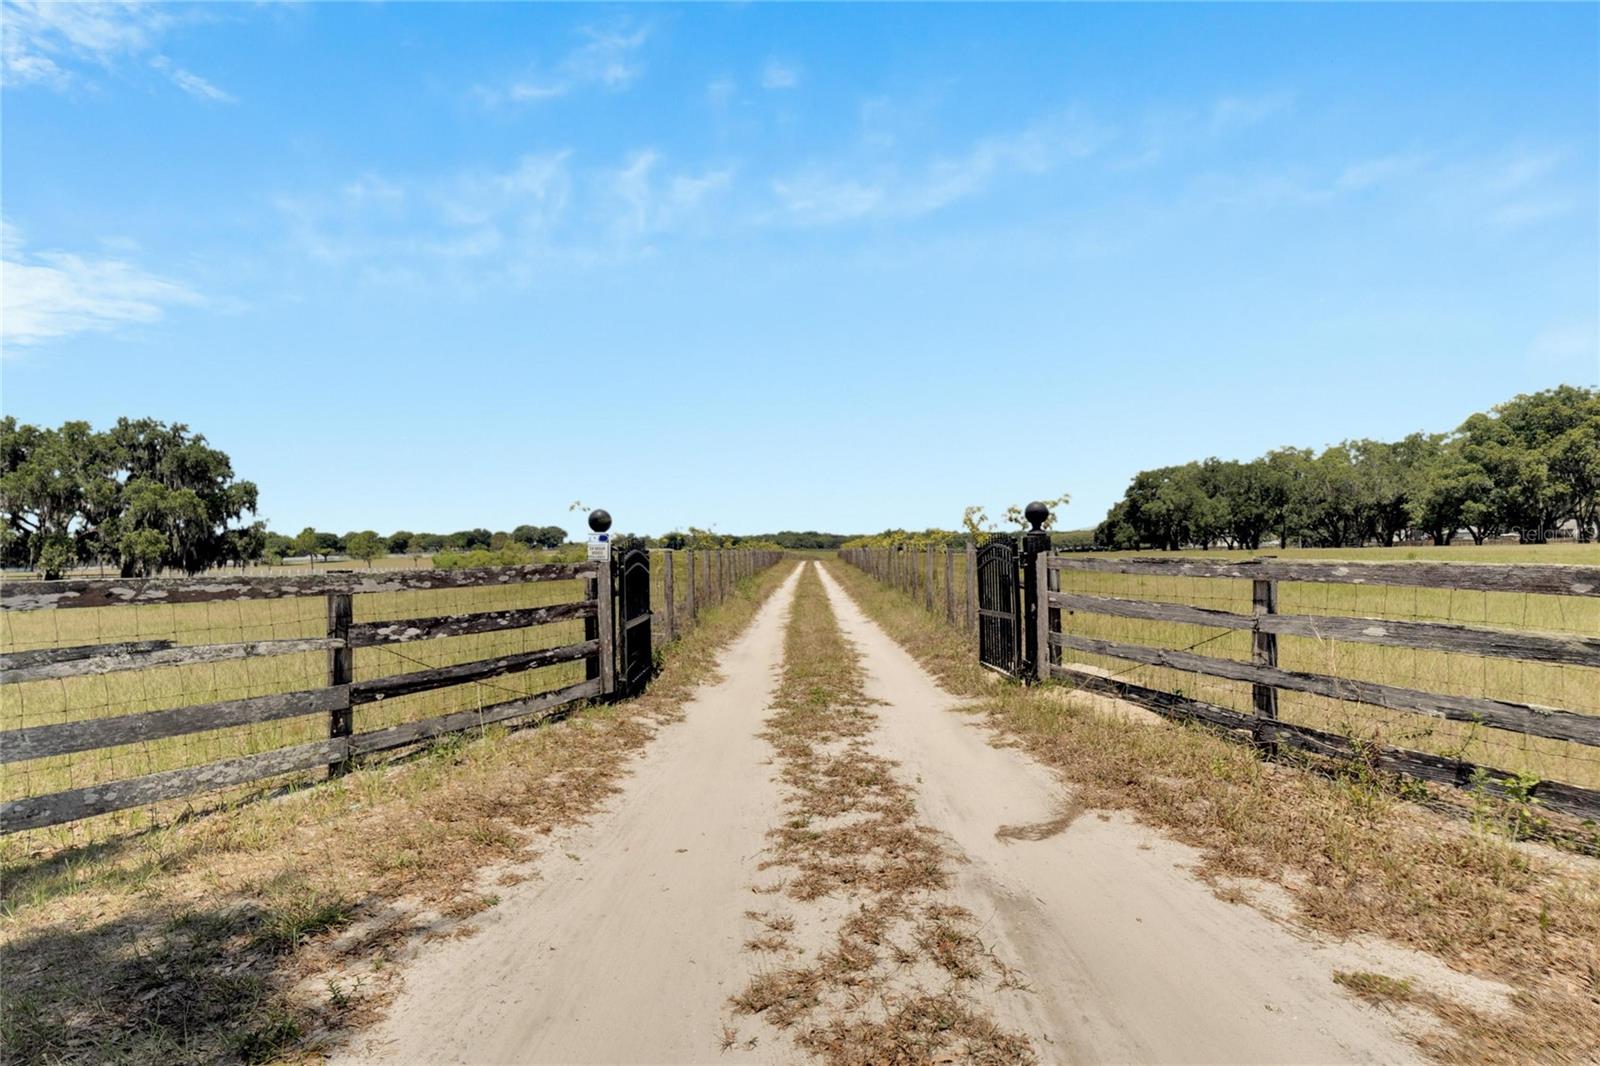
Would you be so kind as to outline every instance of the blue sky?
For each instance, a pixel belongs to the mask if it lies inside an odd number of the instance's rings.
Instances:
[[[1557,383],[1600,384],[1600,7],[1569,6],[653,6],[303,5],[7,7],[3,16],[4,412],[34,423],[147,415],[189,423],[231,454],[275,529],[445,529],[554,522],[577,528],[571,501],[605,506],[636,532],[706,524],[728,531],[956,526],[964,507],[1073,493],[1064,526],[1093,525],[1141,467],[1453,426],[1474,409]]]

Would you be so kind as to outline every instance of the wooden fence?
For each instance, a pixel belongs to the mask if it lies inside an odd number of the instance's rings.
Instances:
[[[339,775],[357,758],[496,723],[538,722],[618,691],[612,566],[583,562],[466,570],[348,571],[286,577],[73,580],[11,583],[0,594],[7,649],[0,657],[0,693],[7,695],[6,729],[0,733],[0,761],[13,781],[0,808],[0,833],[12,833],[321,768]],[[76,754],[128,750],[200,735],[238,737],[268,723],[326,720],[326,735],[262,751],[49,791],[27,788],[27,766],[54,768]],[[51,721],[31,721],[24,695],[53,685],[81,686],[92,681],[138,681],[136,702],[166,701],[160,679],[176,676],[181,698],[186,668],[227,664],[264,671],[277,656],[306,662],[306,653],[326,657],[321,678],[295,689],[122,713],[116,702],[132,691],[107,684],[91,716],[72,697],[49,701]],[[726,598],[737,582],[779,561],[781,552],[728,550],[657,553],[651,575],[655,644],[667,644],[692,626],[699,611]],[[188,644],[183,638],[217,625],[194,612],[237,612],[242,629],[278,624],[262,612],[281,602],[321,597],[326,619],[319,636]],[[158,610],[171,637],[79,643],[61,637],[75,630],[59,616],[95,613],[93,632],[139,630],[152,622],[142,611]],[[395,618],[375,617],[453,590],[491,608]],[[412,706],[399,698],[428,692],[457,693],[440,714],[389,723],[388,708]],[[387,649],[403,671],[357,677],[356,649]],[[520,649],[434,664],[416,657],[433,647],[436,659],[458,659],[508,636],[520,641]],[[535,693],[503,687],[536,676],[556,684]],[[281,673],[247,683],[246,687],[272,686]],[[287,624],[304,629],[310,618],[303,610]],[[485,690],[515,697],[483,703]],[[199,626],[166,619],[168,614],[201,621]],[[265,734],[256,731],[245,747],[257,746]],[[362,714],[386,710],[365,724]]]
[[[949,623],[976,635],[978,623],[976,549],[970,541],[961,547],[921,545],[896,548],[847,548],[839,551],[841,557],[882,582],[898,589],[922,604],[927,611],[943,615]]]
[[[1600,780],[1600,673],[1600,567],[1413,562],[1354,563],[1261,559],[1234,562],[1209,558],[1088,556],[1045,554],[1032,569],[1037,612],[1018,623],[1033,628],[1042,676],[1137,704],[1165,716],[1206,722],[1268,749],[1288,747],[1369,764],[1437,783],[1503,792],[1513,783],[1545,807],[1583,818],[1600,818],[1600,790],[1519,769],[1516,773],[1461,756],[1470,746]],[[929,569],[925,551],[852,550],[842,557],[970,630],[971,608],[931,603],[920,575]],[[1409,600],[1408,608],[1428,615],[1427,597],[1442,597],[1442,612],[1461,594],[1475,594],[1479,624],[1363,616],[1350,609],[1364,595],[1390,588]],[[1519,685],[1568,697],[1582,709],[1448,689],[1493,688],[1492,663],[1512,664],[1500,687]],[[1420,735],[1450,723],[1430,752],[1384,742],[1401,719],[1421,715]],[[1409,665],[1387,650],[1366,661],[1353,648],[1408,649]],[[1579,609],[1538,614],[1527,605],[1563,602]],[[1280,585],[1292,591],[1298,611],[1281,613]],[[1280,638],[1295,641],[1293,661],[1280,664]],[[1392,683],[1407,670],[1424,676],[1422,685]],[[1063,578],[1076,575],[1084,587],[1062,589]],[[1233,634],[1243,641],[1198,651]],[[1293,721],[1279,713],[1284,699],[1292,701]],[[1140,587],[1155,584],[1162,595],[1138,595]],[[1126,678],[1136,671],[1148,675],[1140,684]],[[1184,600],[1226,604],[1228,610]],[[1209,653],[1232,649],[1238,658]]]

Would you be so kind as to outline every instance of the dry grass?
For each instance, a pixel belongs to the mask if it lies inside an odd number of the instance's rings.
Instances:
[[[1336,971],[1333,976],[1334,981],[1369,1003],[1384,1006],[1409,1002],[1415,996],[1411,980],[1365,971]]]
[[[627,703],[588,708],[543,729],[452,737],[403,762],[367,767],[331,783],[116,840],[16,858],[6,863],[0,920],[6,995],[0,1030],[8,1061],[108,1063],[255,1061],[309,1056],[378,1015],[395,989],[400,952],[419,937],[462,934],[469,918],[497,902],[480,875],[497,863],[526,861],[542,835],[593,815],[616,789],[632,757],[678,709],[692,688],[713,676],[716,649],[741,630],[785,575],[781,566],[751,579],[677,643],[647,695]]]
[[[1296,903],[1296,920],[1309,928],[1341,937],[1369,933],[1436,955],[1457,970],[1506,982],[1516,990],[1514,1012],[1489,1014],[1420,993],[1414,1000],[1447,1024],[1425,1039],[1424,1048],[1446,1062],[1582,1062],[1600,1061],[1600,869],[1592,861],[1517,842],[1502,830],[1494,813],[1470,823],[1446,818],[1408,801],[1421,786],[1402,786],[1354,767],[1263,762],[1252,750],[1197,727],[1134,725],[1117,717],[1067,705],[1054,685],[1030,689],[1000,682],[979,668],[967,637],[849,565],[828,567],[857,602],[952,692],[978,698],[975,707],[1005,736],[1069,779],[1079,802],[1092,809],[1125,809],[1203,852],[1207,874],[1255,877],[1282,885]]]
[[[866,740],[877,722],[863,691],[858,657],[838,629],[819,577],[809,566],[799,581],[786,636],[784,670],[764,736],[774,748],[785,793],[785,822],[773,831],[765,867],[784,869],[783,892],[796,903],[845,908],[831,936],[810,962],[796,961],[759,972],[732,1001],[734,1008],[790,1032],[798,1046],[834,1064],[951,1061],[1014,1063],[1035,1061],[1026,1038],[999,1029],[975,1000],[974,988],[993,976],[998,987],[1017,987],[974,934],[972,915],[939,901],[938,894],[949,886],[951,857],[930,828],[917,822],[914,793],[894,775],[894,764],[870,752]],[[753,911],[750,916],[771,932],[792,931],[793,917]],[[761,952],[777,949],[769,931],[751,942]]]

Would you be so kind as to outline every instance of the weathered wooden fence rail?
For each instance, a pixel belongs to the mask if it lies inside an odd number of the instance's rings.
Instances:
[[[970,541],[961,546],[939,545],[908,545],[896,548],[846,548],[839,551],[840,556],[877,579],[919,600],[927,610],[942,614],[949,623],[975,635],[978,627],[976,548]]]
[[[1279,693],[1288,692],[1419,715],[1588,748],[1600,747],[1600,713],[1480,696],[1451,694],[1325,672],[1285,669],[1278,664],[1280,635],[1338,644],[1365,644],[1600,671],[1600,636],[1335,614],[1279,613],[1279,583],[1373,586],[1586,598],[1600,597],[1600,568],[1584,566],[1413,562],[1354,563],[1267,559],[1232,561],[1205,558],[1109,557],[1044,553],[1022,571],[1032,573],[1032,595],[1017,598],[1025,617],[1017,618],[1037,649],[1030,680],[1059,679],[1086,690],[1127,700],[1169,717],[1207,722],[1270,749],[1280,745],[1332,756],[1363,759],[1378,767],[1449,785],[1503,791],[1510,772],[1456,757],[1360,741],[1333,731],[1279,720]],[[1162,600],[1061,591],[1061,576],[1072,572],[1251,582],[1251,614]],[[1249,660],[1074,632],[1073,619],[1088,615],[1253,634]],[[1108,671],[1065,661],[1068,652],[1250,685],[1249,714],[1180,692],[1129,682]],[[846,549],[843,559],[928,606],[922,578],[924,559],[946,548]],[[1600,790],[1540,779],[1529,794],[1546,807],[1584,818],[1600,818]],[[958,612],[947,596],[940,614],[970,632],[970,612]],[[1600,673],[1595,673],[1591,692],[1600,691]]]
[[[186,645],[167,638],[12,651],[0,655],[0,691],[46,682],[317,652],[328,654],[327,682],[317,687],[154,710],[25,725],[0,732],[0,766],[319,715],[328,718],[327,739],[112,781],[8,799],[0,805],[0,834],[42,828],[97,815],[324,767],[342,773],[354,758],[489,724],[545,720],[582,701],[620,694],[616,661],[621,635],[614,607],[613,566],[593,561],[468,570],[332,573],[286,577],[69,580],[13,583],[0,590],[0,611],[29,612],[176,604],[240,603],[320,596],[326,600],[326,636]],[[692,626],[699,612],[727,597],[737,582],[779,562],[781,552],[726,549],[661,553],[660,577],[645,603],[629,609],[630,639],[648,639],[652,628],[639,620],[656,618],[655,644],[668,644]],[[404,646],[441,639],[541,627],[583,621],[585,640],[360,680],[354,674],[354,649]],[[359,733],[354,727],[361,707],[408,695],[487,681],[556,665],[585,663],[584,681]],[[354,597],[374,594],[519,587],[563,581],[582,595],[565,603],[379,621],[354,622]]]

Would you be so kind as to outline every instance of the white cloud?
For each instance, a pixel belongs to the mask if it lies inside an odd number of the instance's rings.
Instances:
[[[800,224],[825,225],[857,219],[878,212],[885,204],[888,196],[885,182],[867,182],[856,179],[832,177],[816,172],[809,172],[774,181],[772,189],[780,207],[788,219]]]
[[[1354,192],[1386,186],[1396,181],[1411,177],[1422,171],[1428,163],[1428,157],[1418,154],[1393,154],[1359,161],[1346,165],[1334,183],[1337,190]]]
[[[1550,175],[1563,159],[1561,153],[1546,151],[1542,152],[1523,152],[1499,161],[1487,170],[1482,179],[1483,188],[1495,193],[1507,194],[1519,191]]]
[[[762,87],[769,90],[783,90],[798,87],[800,80],[800,71],[795,65],[785,63],[775,58],[769,58],[763,68],[761,78]]]
[[[937,211],[985,191],[994,181],[1009,175],[1041,175],[1096,153],[1106,138],[1103,129],[1076,109],[1041,120],[1015,133],[981,139],[962,155],[933,159],[913,168],[889,166],[868,167],[866,173],[840,173],[841,168],[811,166],[796,174],[773,180],[772,189],[781,219],[797,225],[827,225],[870,216],[913,217]]]
[[[734,182],[731,168],[674,169],[657,150],[646,148],[629,153],[614,165],[579,168],[569,150],[527,154],[505,169],[471,169],[443,175],[403,178],[365,174],[327,195],[283,198],[277,202],[293,241],[305,255],[333,266],[356,269],[366,280],[387,282],[451,279],[466,287],[498,283],[525,285],[551,264],[587,265],[649,254],[660,236],[702,229],[713,220],[712,207]]]
[[[1476,202],[1485,220],[1493,227],[1505,230],[1518,229],[1550,220],[1570,213],[1582,198],[1592,198],[1592,191],[1586,194],[1575,194],[1561,187],[1559,169],[1565,155],[1555,151],[1523,151],[1498,160],[1462,177],[1463,195]]]
[[[7,86],[36,85],[65,91],[82,79],[78,68],[88,66],[110,71],[126,60],[138,58],[152,51],[169,29],[183,17],[170,6],[138,2],[39,2],[35,0],[5,0],[3,9],[5,28],[0,54],[0,68]],[[233,102],[233,97],[205,78],[173,64],[165,55],[154,55],[148,64],[189,95],[216,102]]]
[[[737,91],[737,85],[731,78],[721,77],[708,83],[706,90],[707,98],[713,107],[719,109],[725,108],[735,95]]]
[[[1490,210],[1488,220],[1493,226],[1503,229],[1515,229],[1545,221],[1565,215],[1575,207],[1574,200],[1561,196],[1524,198],[1501,204]]]
[[[276,205],[288,223],[290,237],[304,254],[330,264],[382,259],[393,268],[399,260],[415,257],[433,260],[473,260],[496,254],[510,245],[542,248],[565,215],[571,182],[568,151],[526,154],[505,170],[470,169],[434,179],[398,179],[368,173],[348,182],[332,195],[279,198]]]
[[[726,168],[695,173],[659,174],[661,157],[656,151],[647,149],[633,153],[625,165],[610,173],[609,188],[617,203],[612,226],[613,235],[620,242],[616,249],[625,253],[634,242],[646,241],[652,236],[691,226],[704,220],[704,211],[711,199],[731,186],[733,172]]]
[[[648,31],[642,28],[629,32],[586,27],[581,31],[588,40],[569,56],[564,66],[579,83],[597,83],[612,89],[626,88],[643,73],[643,65],[637,61],[635,54],[647,40]]]
[[[637,54],[648,39],[649,31],[645,28],[626,29],[585,26],[578,31],[583,40],[552,68],[544,71],[537,70],[500,87],[478,85],[473,91],[489,107],[538,102],[558,98],[584,87],[596,86],[613,91],[623,91],[643,74],[644,67]]]
[[[29,254],[19,232],[8,221],[4,225],[4,257],[0,269],[0,287],[3,291],[3,313],[0,317],[0,335],[7,345],[26,346],[83,332],[109,330],[126,325],[159,322],[169,307],[203,303],[201,296],[185,284],[147,272],[124,260],[80,255],[58,251]]]
[[[61,61],[88,61],[105,67],[124,56],[143,51],[168,22],[160,8],[138,3],[58,3],[29,0],[7,0],[3,9],[5,25],[3,59],[6,82],[12,84],[43,82],[59,88],[71,82],[72,74],[61,65]]]
[[[1492,229],[1511,230],[1546,222],[1574,211],[1583,198],[1571,183],[1564,183],[1559,165],[1565,156],[1558,152],[1529,152],[1490,158],[1446,157],[1437,152],[1406,151],[1354,160],[1339,167],[1298,165],[1254,172],[1200,174],[1189,181],[1190,204],[1195,208],[1242,207],[1258,210],[1280,207],[1305,208],[1331,206],[1354,196],[1405,197],[1417,211],[1435,215],[1453,225],[1468,223]]]
[[[1209,121],[1212,133],[1228,133],[1248,128],[1293,110],[1295,99],[1293,93],[1277,91],[1249,96],[1235,95],[1221,97],[1212,103]]]
[[[235,97],[202,77],[175,65],[164,55],[157,55],[150,61],[150,65],[155,69],[164,73],[182,90],[200,99],[224,103],[233,103],[237,102]]]

